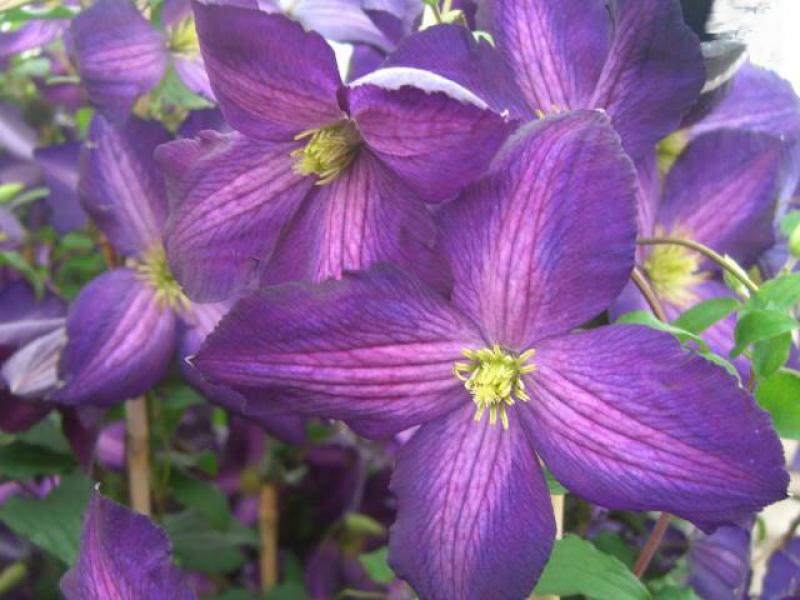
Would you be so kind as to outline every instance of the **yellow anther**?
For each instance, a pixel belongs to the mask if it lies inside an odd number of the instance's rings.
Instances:
[[[180,285],[175,279],[169,267],[162,245],[160,243],[155,245],[143,254],[139,260],[133,262],[132,267],[140,278],[156,290],[156,299],[164,307],[179,311],[186,311],[190,309],[191,303],[184,293]]]
[[[454,375],[464,383],[465,387],[470,393],[476,406],[474,420],[479,423],[488,408],[490,426],[495,424],[499,418],[504,429],[508,429],[509,425],[507,407],[514,405],[517,399],[525,402],[530,401],[522,375],[532,372],[536,366],[526,363],[534,355],[534,350],[528,350],[518,355],[503,350],[499,345],[495,344],[490,348],[475,350],[466,349],[462,352],[470,362],[458,362],[454,364]]]
[[[304,147],[295,150],[290,155],[296,159],[294,166],[295,172],[304,175],[315,175],[319,177],[316,185],[325,185],[336,179],[341,172],[349,166],[355,157],[361,142],[361,137],[353,122],[347,118],[334,124],[320,128],[310,129],[295,136],[295,140],[310,138]]]
[[[702,256],[686,247],[672,244],[654,245],[644,263],[644,269],[655,291],[661,298],[678,307],[685,307],[697,301],[698,297],[694,288],[709,279],[711,273],[698,270],[702,260]],[[668,237],[690,239],[688,232],[677,230],[670,233]],[[657,227],[655,232],[656,238],[665,236],[663,228]]]

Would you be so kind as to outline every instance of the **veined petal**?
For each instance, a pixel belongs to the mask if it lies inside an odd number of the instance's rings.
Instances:
[[[682,153],[670,171],[666,180],[657,222],[666,232],[679,231],[691,239],[706,245],[723,254],[729,254],[746,265],[751,264],[774,243],[773,225],[778,197],[785,184],[787,161],[783,143],[773,136],[741,130],[721,130],[708,133],[694,140]]]
[[[157,146],[169,140],[168,134],[159,123],[130,118],[122,127],[116,127],[100,116],[96,116],[91,123],[88,142],[84,146],[81,162],[79,191],[84,208],[103,231],[116,250],[123,255],[137,255],[147,250],[160,240],[166,219],[166,196],[162,178],[153,159],[153,152]]]
[[[410,67],[435,73],[472,91],[497,113],[507,113],[515,117],[532,117],[523,95],[514,78],[514,74],[506,63],[501,53],[485,40],[476,40],[470,30],[463,26],[453,24],[433,26],[404,38],[399,47],[385,60],[384,67]]]
[[[98,492],[94,492],[84,517],[79,556],[75,565],[66,573],[61,581],[61,589],[68,600],[136,600],[146,598],[150,600],[193,600],[197,597],[171,562],[171,546],[167,535],[146,517],[101,496]]]
[[[237,133],[223,134],[207,131],[192,140],[180,140],[160,147],[155,155],[164,172],[170,196],[170,214],[165,241],[166,251],[172,271],[191,299],[201,301],[216,301],[225,299],[248,284],[261,262],[269,257],[282,227],[289,219],[313,185],[314,179],[294,173],[291,152],[297,145],[259,141]]]
[[[363,0],[300,0],[293,3],[289,16],[301,23],[306,29],[315,31],[328,39],[344,43],[363,43],[372,45],[386,51],[391,50],[393,44],[373,22],[362,8]]]
[[[462,403],[471,403],[462,383],[453,375],[453,363],[462,358],[462,349],[482,346],[474,326],[428,288],[386,264],[365,273],[351,274],[339,281],[328,281],[318,285],[290,284],[270,288],[239,301],[209,338],[193,362],[209,381],[229,386],[252,396],[251,390],[279,390],[287,396],[286,406],[299,413],[346,420],[365,419],[373,435],[389,435],[444,414]]]
[[[417,69],[393,68],[377,70],[351,84],[349,90],[350,112],[366,145],[422,198],[430,202],[449,199],[464,187],[482,175],[496,152],[511,131],[511,125],[502,117],[490,110],[484,102],[467,89],[440,76]]]
[[[522,599],[529,595],[549,555],[555,533],[555,524],[547,487],[535,453],[518,421],[512,420],[508,430],[472,421],[472,406],[461,408],[420,428],[400,452],[391,485],[398,502],[398,517],[391,531],[389,561],[400,577],[407,579],[418,594],[427,600],[504,598]]]
[[[519,349],[542,337],[566,331],[589,320],[607,308],[625,286],[634,262],[636,182],[633,170],[605,116],[597,111],[580,111],[528,125],[501,153],[488,175],[439,213],[442,243],[454,272],[454,303],[480,323],[489,341]]]
[[[46,416],[54,405],[36,401],[28,401],[16,397],[4,387],[0,385],[0,430],[9,433],[17,433],[26,431]]]
[[[63,325],[66,308],[65,303],[60,298],[49,294],[40,300],[36,298],[34,291],[27,283],[21,281],[8,284],[0,291],[0,360],[2,360],[13,350],[37,337]]]
[[[109,118],[120,121],[127,117],[136,98],[148,92],[160,81],[166,66],[166,45],[161,35],[139,12],[134,4],[128,0],[99,0],[96,4],[81,12],[72,22],[70,31],[78,68],[91,103]]]
[[[766,505],[785,497],[788,480],[781,445],[766,413],[757,407],[753,399],[723,369],[683,348],[671,335],[640,326],[616,325],[543,341],[536,349],[536,370],[526,377],[532,400],[517,411],[525,420],[540,457],[567,488],[591,502],[608,508],[628,510],[662,510],[689,520],[708,532],[720,525],[731,524]]]
[[[50,221],[56,231],[62,234],[73,230],[82,228],[86,222],[86,214],[80,204],[78,195],[79,173],[80,142],[67,142],[62,144],[39,148],[35,149],[34,156],[40,168],[46,184],[50,191],[47,202],[52,212]]]
[[[537,109],[545,113],[572,108],[593,107],[589,102],[598,80],[612,42],[614,28],[603,0],[560,0],[553,2],[518,0],[489,0],[481,4],[478,16],[479,27],[489,31],[493,36],[497,47],[513,70],[518,85],[527,100],[529,118]]]
[[[299,280],[318,282],[330,278],[339,278],[345,271],[365,269],[379,261],[392,262],[416,274],[424,280],[432,283],[439,282],[446,267],[433,252],[436,230],[429,212],[417,196],[392,173],[368,152],[362,152],[352,165],[335,180],[308,198],[292,224],[287,229],[267,266],[265,281],[271,284]]]
[[[208,75],[201,57],[190,58],[179,56],[174,56],[173,61],[175,72],[188,89],[204,97],[213,101],[215,98]]]
[[[712,535],[699,535],[692,541],[688,559],[689,570],[688,583],[702,598],[720,599],[735,598],[745,598],[749,581],[751,554],[751,537],[749,532],[741,527],[727,526],[719,529]]]
[[[770,134],[788,139],[795,139],[800,133],[800,101],[791,84],[778,76],[775,72],[749,64],[744,64],[731,82],[722,100],[711,113],[688,129],[687,134],[694,137],[710,131],[721,129],[739,129]]]
[[[63,325],[34,339],[23,346],[3,363],[0,373],[11,394],[24,399],[30,398],[37,399],[48,397],[58,383],[57,368],[60,357],[66,342],[66,332]]]
[[[677,128],[683,116],[695,102],[705,82],[705,68],[698,38],[683,21],[679,0],[614,0],[609,7],[614,26],[614,35],[609,54],[589,106],[607,110],[627,152],[634,160],[638,160],[653,148],[659,140]]]
[[[141,280],[132,269],[118,268],[101,275],[84,288],[74,303],[67,322],[67,341],[58,370],[63,383],[53,396],[57,402],[70,405],[111,405],[142,394],[162,377],[167,368],[175,346],[175,315],[157,298],[157,291]]]
[[[282,15],[230,6],[211,5],[193,1],[198,36],[206,68],[213,90],[227,119],[234,128],[252,137],[284,141],[305,130],[327,125],[343,117],[336,96],[341,84],[333,51],[320,34],[304,31],[301,26]]]

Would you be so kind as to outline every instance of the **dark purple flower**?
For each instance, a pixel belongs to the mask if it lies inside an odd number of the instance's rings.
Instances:
[[[69,142],[62,144],[39,148],[35,149],[34,156],[50,193],[47,202],[51,210],[50,221],[56,231],[62,234],[75,229],[80,229],[86,224],[87,218],[78,198],[78,166],[81,144],[77,142]]]
[[[762,600],[783,600],[797,597],[800,593],[800,538],[794,538],[784,547],[773,553],[767,565],[767,572],[763,581]]]
[[[689,570],[688,583],[704,600],[744,600],[748,599],[747,590],[750,578],[751,539],[749,530],[736,526],[726,526],[709,535],[699,534],[692,540],[688,560]]]
[[[528,596],[549,554],[555,530],[547,487],[536,454],[568,489],[597,505],[626,510],[664,510],[711,530],[786,496],[787,479],[781,447],[767,416],[724,370],[683,348],[672,336],[640,326],[614,326],[569,333],[604,310],[624,287],[634,262],[636,182],[634,171],[606,117],[598,111],[581,111],[529,124],[500,155],[487,176],[438,213],[443,245],[455,272],[452,304],[394,267],[386,266],[314,286],[297,283],[266,290],[240,301],[209,338],[194,362],[205,376],[247,394],[277,386],[284,392],[279,401],[297,412],[342,419],[366,436],[383,437],[417,424],[422,425],[400,452],[391,486],[398,499],[398,517],[390,536],[390,561],[423,598],[522,598]]]
[[[94,492],[85,515],[79,556],[73,568],[65,574],[61,582],[61,589],[68,600],[178,600],[194,600],[196,596],[186,583],[182,575],[172,564],[170,558],[171,546],[166,534],[146,517],[138,514]]]
[[[3,31],[0,35],[0,61],[16,54],[46,45],[59,38],[69,25],[69,21],[57,19],[51,20],[33,20],[23,24],[12,31]]]
[[[205,134],[194,140],[182,140],[159,149],[158,155],[170,183],[172,198],[166,245],[171,267],[190,297],[202,301],[221,300],[251,283],[265,260],[276,251],[267,280],[323,279],[385,259],[430,271],[430,252],[435,233],[429,214],[420,199],[441,202],[478,177],[510,130],[505,121],[468,90],[439,76],[413,69],[379,71],[348,85],[341,84],[332,50],[319,34],[307,32],[284,16],[237,8],[194,3],[200,43],[209,76],[227,121],[240,132],[231,135]]]

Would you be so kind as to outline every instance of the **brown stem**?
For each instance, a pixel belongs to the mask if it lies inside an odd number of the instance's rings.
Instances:
[[[126,432],[127,437],[126,446],[130,503],[132,508],[139,513],[150,516],[152,511],[151,504],[150,480],[149,442],[147,407],[147,401],[144,396],[126,401],[125,406]]]
[[[258,521],[259,525],[260,548],[259,565],[262,591],[266,591],[276,585],[278,580],[278,523],[277,490],[274,484],[265,481],[261,487],[259,497]]]
[[[662,511],[653,530],[647,540],[644,547],[633,568],[633,572],[636,576],[641,578],[652,560],[665,534],[671,518],[670,514]]]
[[[654,315],[661,321],[665,323],[668,322],[667,316],[655,292],[652,288],[647,280],[638,267],[634,267],[630,277],[647,302]]]

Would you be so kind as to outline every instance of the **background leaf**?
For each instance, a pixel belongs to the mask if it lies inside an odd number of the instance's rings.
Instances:
[[[759,382],[755,395],[759,405],[770,413],[775,427],[781,437],[792,439],[800,439],[800,373],[788,370],[782,370]]]

